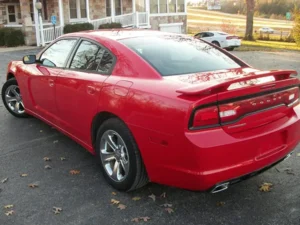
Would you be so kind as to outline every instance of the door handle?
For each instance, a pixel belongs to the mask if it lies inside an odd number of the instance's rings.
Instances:
[[[48,82],[50,87],[53,87],[54,85],[54,80],[53,79],[49,79]]]
[[[96,89],[95,87],[91,86],[87,86],[87,93],[93,95],[95,93]]]

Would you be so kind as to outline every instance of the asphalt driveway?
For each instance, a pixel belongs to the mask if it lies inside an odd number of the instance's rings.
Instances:
[[[300,159],[297,155],[300,151],[298,146],[294,155],[274,168],[256,177],[232,187],[226,191],[216,194],[192,192],[156,184],[150,184],[140,190],[129,193],[120,193],[111,188],[104,180],[93,156],[76,143],[35,118],[23,119],[17,119],[9,115],[0,100],[0,181],[8,177],[5,183],[0,182],[0,225],[91,225],[136,224],[131,219],[141,217],[150,217],[147,222],[141,221],[137,224],[154,224],[217,225],[221,224],[248,225],[296,225],[300,224]],[[295,53],[232,52],[254,66],[265,69],[296,69],[300,74],[300,55]],[[4,83],[6,66],[9,60],[20,59],[22,55],[36,50],[2,53],[0,54],[0,86]],[[259,186],[265,182],[274,184],[270,192],[259,192]],[[119,209],[117,204],[112,204],[110,199],[114,199],[127,206],[124,210]],[[52,207],[57,207],[61,209],[60,213],[55,214]],[[71,170],[80,171],[80,174],[70,174]],[[155,201],[148,196],[153,194],[157,197]],[[15,211],[10,215],[4,214],[11,210]],[[32,188],[27,185],[34,184],[39,186]],[[52,161],[45,161],[43,157],[48,157]],[[4,209],[8,205],[13,205],[12,208]],[[168,213],[165,206],[171,208]],[[138,197],[134,202],[133,197]],[[28,176],[20,176],[24,173]]]

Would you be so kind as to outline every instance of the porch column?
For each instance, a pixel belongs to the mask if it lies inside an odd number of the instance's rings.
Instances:
[[[86,7],[87,19],[89,23],[90,21],[90,17],[89,4],[89,0],[86,0]]]
[[[62,26],[64,26],[64,22],[63,7],[62,0],[58,0],[59,12],[60,26],[64,27]]]
[[[149,0],[145,0],[145,11],[149,13],[147,14],[150,14],[150,1]]]
[[[136,9],[136,1],[134,0],[132,0],[132,12],[135,13]]]
[[[115,4],[114,0],[110,0],[111,4],[111,18],[113,23],[115,21],[114,16],[115,18]]]
[[[41,45],[40,34],[39,24],[38,11],[35,6],[36,4],[36,0],[33,0],[33,5],[34,15],[35,31],[37,46],[40,46]]]

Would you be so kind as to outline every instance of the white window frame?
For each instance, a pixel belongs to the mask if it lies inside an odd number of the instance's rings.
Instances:
[[[77,17],[78,18],[71,18],[71,15],[69,11],[69,18],[70,22],[74,22],[87,21],[89,20],[89,14],[88,16],[89,11],[88,6],[88,0],[85,0],[86,12],[87,17],[82,18],[81,15],[80,0],[76,0]]]
[[[18,16],[18,12],[19,14],[18,9],[18,7],[17,9],[18,4],[8,3],[10,4],[6,4],[6,12],[7,20],[7,24],[19,24],[18,19],[19,21]],[[9,17],[8,6],[14,6],[15,8],[15,12],[16,22],[11,22],[9,21]]]
[[[171,12],[170,14],[169,9],[169,0],[167,0],[167,13],[160,13],[160,0],[157,0],[158,9],[158,13],[151,13],[149,9],[150,16],[168,16],[183,15],[187,15],[187,0],[184,0],[184,4],[185,8],[184,7],[184,12],[179,12],[177,11],[178,9],[178,1],[176,0],[176,8],[176,12]],[[149,7],[151,4],[151,0],[149,0]]]

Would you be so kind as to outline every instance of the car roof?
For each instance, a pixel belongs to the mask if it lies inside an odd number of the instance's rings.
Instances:
[[[164,32],[155,30],[135,29],[129,29],[124,28],[120,29],[109,29],[84,31],[72,33],[69,33],[61,36],[61,38],[66,37],[74,36],[79,37],[94,39],[104,38],[113,40],[117,41],[118,40],[135,37],[159,36],[162,35],[176,35],[187,36],[183,34],[181,34]]]

